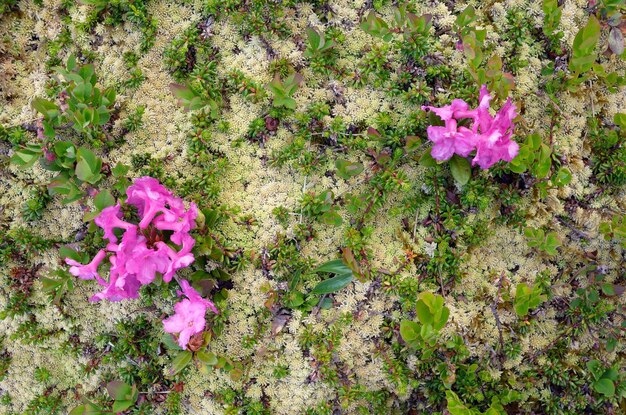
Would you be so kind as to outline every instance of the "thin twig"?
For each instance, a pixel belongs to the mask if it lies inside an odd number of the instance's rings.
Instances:
[[[590,238],[587,234],[580,230],[576,228],[570,223],[562,217],[560,216],[556,216],[556,218],[559,222],[567,227],[575,233],[580,237],[590,242]]]
[[[558,336],[552,341],[551,341],[549,345],[544,348],[539,350],[532,355],[526,363],[531,363],[539,356],[546,353],[548,351],[559,341],[564,337],[577,328],[582,323],[582,319],[570,327],[565,330]]]

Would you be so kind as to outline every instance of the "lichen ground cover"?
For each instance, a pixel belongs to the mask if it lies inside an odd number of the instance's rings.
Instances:
[[[625,330],[626,222],[626,97],[624,0],[393,1],[389,0],[0,0],[0,414],[470,414],[626,414]]]

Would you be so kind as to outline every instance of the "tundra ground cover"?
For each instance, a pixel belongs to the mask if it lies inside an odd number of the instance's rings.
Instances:
[[[362,0],[42,1],[0,1],[0,413],[13,414],[491,414],[620,414],[626,410],[624,293],[626,236],[626,107],[623,0],[474,2]]]

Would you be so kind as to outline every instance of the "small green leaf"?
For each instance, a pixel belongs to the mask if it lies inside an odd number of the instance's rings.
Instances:
[[[447,403],[447,409],[450,415],[475,415],[472,410],[467,407],[460,399],[457,394],[450,390],[445,391]]]
[[[364,169],[363,164],[356,162],[351,162],[344,160],[337,159],[335,163],[337,170],[338,175],[344,179],[347,180],[354,176],[360,174]]]
[[[432,157],[430,149],[424,152],[419,161],[419,164],[425,167],[431,168],[437,166],[437,161]]]
[[[110,412],[103,409],[91,403],[88,402],[75,408],[69,412],[69,415],[103,415]]]
[[[421,141],[419,137],[415,136],[408,136],[404,139],[406,140],[405,149],[408,153],[414,152],[415,151],[420,147],[421,143]]]
[[[216,365],[218,361],[218,358],[213,352],[201,350],[196,353],[198,360],[205,364],[212,366]]]
[[[614,287],[615,286],[611,283],[603,283],[601,286],[602,291],[605,295],[610,296],[614,296],[616,293]]]
[[[561,187],[566,185],[570,183],[572,179],[572,177],[571,173],[568,169],[564,167],[560,167],[555,176],[553,180],[554,184],[557,186]]]
[[[400,325],[400,334],[403,340],[408,343],[412,343],[419,338],[420,329],[420,325],[418,323],[408,320],[403,320]]]
[[[81,256],[78,252],[71,248],[67,246],[62,246],[59,250],[59,255],[61,259],[69,258],[79,262],[82,260]]]
[[[131,407],[134,403],[134,401],[128,400],[117,400],[113,402],[112,411],[115,413],[122,412],[126,410]]]
[[[551,150],[547,145],[542,143],[540,146],[540,150],[536,154],[536,162],[533,168],[533,174],[538,178],[545,178],[550,171],[552,163],[551,154]]]
[[[336,226],[340,226],[342,223],[342,217],[337,213],[335,209],[331,209],[323,214],[321,217],[321,220],[324,224]]]
[[[337,274],[347,274],[352,272],[350,268],[344,263],[342,259],[338,259],[329,261],[314,269],[313,272],[317,273],[320,272],[325,272]]]
[[[97,183],[101,178],[100,172],[102,165],[102,160],[97,157],[94,153],[84,147],[80,147],[77,152],[77,162],[75,170],[76,176],[79,180],[93,184]]]
[[[15,151],[11,158],[11,164],[15,165],[22,169],[25,169],[32,166],[43,154],[43,151],[40,145],[36,144],[29,144],[26,146],[21,147]]]
[[[109,190],[101,190],[94,198],[94,204],[97,210],[101,211],[107,207],[115,205],[115,199],[112,195]]]
[[[133,388],[129,385],[121,381],[112,381],[105,385],[110,397],[115,400],[119,400],[130,399],[132,392]]]
[[[243,375],[243,370],[240,368],[235,368],[230,371],[230,379],[236,382],[240,380],[242,380],[241,379]]]
[[[593,388],[599,393],[603,394],[607,397],[613,397],[615,394],[615,383],[611,380],[606,378],[602,378],[592,384]]]
[[[419,320],[422,324],[432,324],[433,320],[434,320],[432,312],[428,306],[423,300],[419,300],[416,304],[416,313]]]
[[[48,100],[40,98],[34,98],[31,104],[33,108],[43,115],[48,120],[55,118],[58,114],[59,109],[56,104]]]
[[[198,110],[206,106],[208,103],[191,88],[187,86],[174,83],[171,83],[169,86],[172,93],[178,100],[179,105],[185,108],[186,111],[191,111]]]
[[[178,351],[182,350],[180,346],[175,340],[173,336],[169,333],[165,333],[162,338],[162,342],[165,346],[168,349],[174,351]]]
[[[345,274],[340,274],[319,283],[314,287],[311,293],[319,295],[332,293],[340,290],[348,285],[352,282],[353,278],[353,274],[350,269],[350,272]]]
[[[118,163],[111,169],[111,173],[116,177],[125,177],[128,172],[130,169],[130,167],[122,163]]]
[[[320,304],[320,308],[324,310],[328,310],[328,309],[332,308],[333,304],[333,300],[331,298],[327,297],[323,298]]]
[[[291,308],[295,308],[301,306],[304,302],[304,294],[298,291],[290,291],[285,298],[285,306]]]
[[[461,185],[467,184],[471,176],[471,169],[470,162],[465,158],[455,155],[450,159],[450,166],[452,175],[457,183]]]
[[[552,255],[558,254],[556,248],[561,245],[560,241],[556,232],[551,232],[546,235],[545,245],[544,243],[543,249],[549,254]]]
[[[515,299],[514,300],[514,308],[516,313],[519,317],[523,317],[528,314],[529,310],[536,307],[543,302],[546,298],[541,292],[540,287],[530,287],[524,283],[517,284]]]
[[[584,73],[591,69],[596,59],[595,50],[598,41],[600,37],[600,31],[601,27],[599,22],[594,15],[590,15],[586,26],[580,29],[575,37],[572,48],[572,56],[569,63],[569,69],[574,72],[579,73]]]
[[[185,350],[179,353],[175,357],[172,362],[172,366],[170,370],[170,376],[174,376],[185,368],[191,361],[192,357],[192,352]]]

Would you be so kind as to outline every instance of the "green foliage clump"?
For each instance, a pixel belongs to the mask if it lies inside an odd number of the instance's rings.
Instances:
[[[589,133],[594,157],[593,169],[595,176],[600,183],[611,186],[619,187],[626,184],[626,123],[624,114],[616,114],[614,121],[616,128],[602,128],[594,117],[589,123],[590,129]]]

